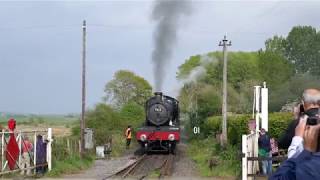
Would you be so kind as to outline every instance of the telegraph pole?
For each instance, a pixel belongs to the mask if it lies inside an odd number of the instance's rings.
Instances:
[[[82,105],[81,118],[81,122],[80,126],[81,130],[80,141],[81,142],[80,151],[81,156],[83,157],[84,152],[85,148],[84,134],[85,124],[85,112],[86,94],[86,22],[84,19],[82,29],[83,30],[82,43]]]
[[[227,47],[230,46],[231,46],[231,41],[228,41],[225,35],[223,40],[219,42],[219,46],[223,46],[223,94],[222,113],[222,117],[223,115],[222,124],[222,135],[221,144],[224,148],[227,143]]]

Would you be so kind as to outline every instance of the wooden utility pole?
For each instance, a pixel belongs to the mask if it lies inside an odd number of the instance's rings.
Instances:
[[[223,46],[223,94],[222,113],[222,117],[223,115],[222,124],[222,135],[221,144],[224,148],[227,143],[228,139],[227,138],[227,46],[231,46],[231,41],[229,41],[226,39],[226,35],[225,35],[223,40],[219,42],[219,46]]]
[[[85,149],[84,131],[85,127],[85,112],[86,94],[86,22],[84,19],[82,29],[83,30],[82,45],[82,106],[80,127],[81,129],[80,145],[81,144],[80,148],[80,152],[81,156],[83,156]]]

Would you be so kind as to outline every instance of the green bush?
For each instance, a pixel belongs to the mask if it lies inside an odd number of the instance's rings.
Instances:
[[[105,104],[101,103],[101,104],[96,105],[95,109],[88,111],[86,115],[86,127],[91,128],[94,130],[94,138],[96,142],[96,144],[103,144],[105,143],[107,138],[111,135],[113,130],[116,129],[123,128],[123,126],[120,118],[119,113],[114,110],[109,106]]]
[[[241,142],[241,138],[242,134],[248,134],[248,121],[253,117],[250,115],[234,115],[228,117],[227,128],[228,126],[228,139],[230,144],[237,144]],[[292,114],[288,113],[273,113],[269,114],[269,132],[271,136],[278,139],[287,127],[291,120],[293,119]],[[202,128],[202,132],[207,136],[213,134],[213,135],[217,134],[221,132],[221,127],[222,117],[220,116],[212,116],[214,117],[209,117]]]
[[[142,122],[144,122],[144,108],[139,105],[133,102],[126,104],[118,111],[115,110],[111,107],[107,105],[102,103],[97,105],[93,110],[88,111],[86,116],[87,124],[86,126],[94,130],[94,137],[96,144],[100,145],[106,143],[107,138],[111,137],[111,135],[115,134],[119,134],[123,135],[125,129],[128,125],[132,125],[133,129],[141,126]],[[78,129],[80,128],[76,126],[73,130],[73,134],[79,134]]]

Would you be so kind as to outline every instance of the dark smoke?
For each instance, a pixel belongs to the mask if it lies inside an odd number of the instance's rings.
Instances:
[[[177,33],[179,26],[179,20],[183,17],[191,14],[191,2],[184,0],[157,0],[154,5],[154,8],[152,14],[152,20],[156,22],[156,28],[154,32],[154,49],[152,55],[152,59],[154,67],[155,89],[157,91],[162,91],[162,87],[163,81],[165,77],[166,72],[164,71],[168,68],[170,59],[172,55],[173,50],[177,40]]]

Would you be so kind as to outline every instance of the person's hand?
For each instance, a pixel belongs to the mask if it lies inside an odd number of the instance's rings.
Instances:
[[[310,126],[306,126],[306,129],[304,135],[304,149],[305,149],[311,152],[316,152],[317,150],[318,140],[319,136],[320,124],[318,124],[316,125]]]
[[[304,137],[305,130],[306,128],[306,124],[308,116],[307,115],[303,115],[305,116],[300,117],[299,122],[295,129],[295,136],[298,136],[302,138]]]

